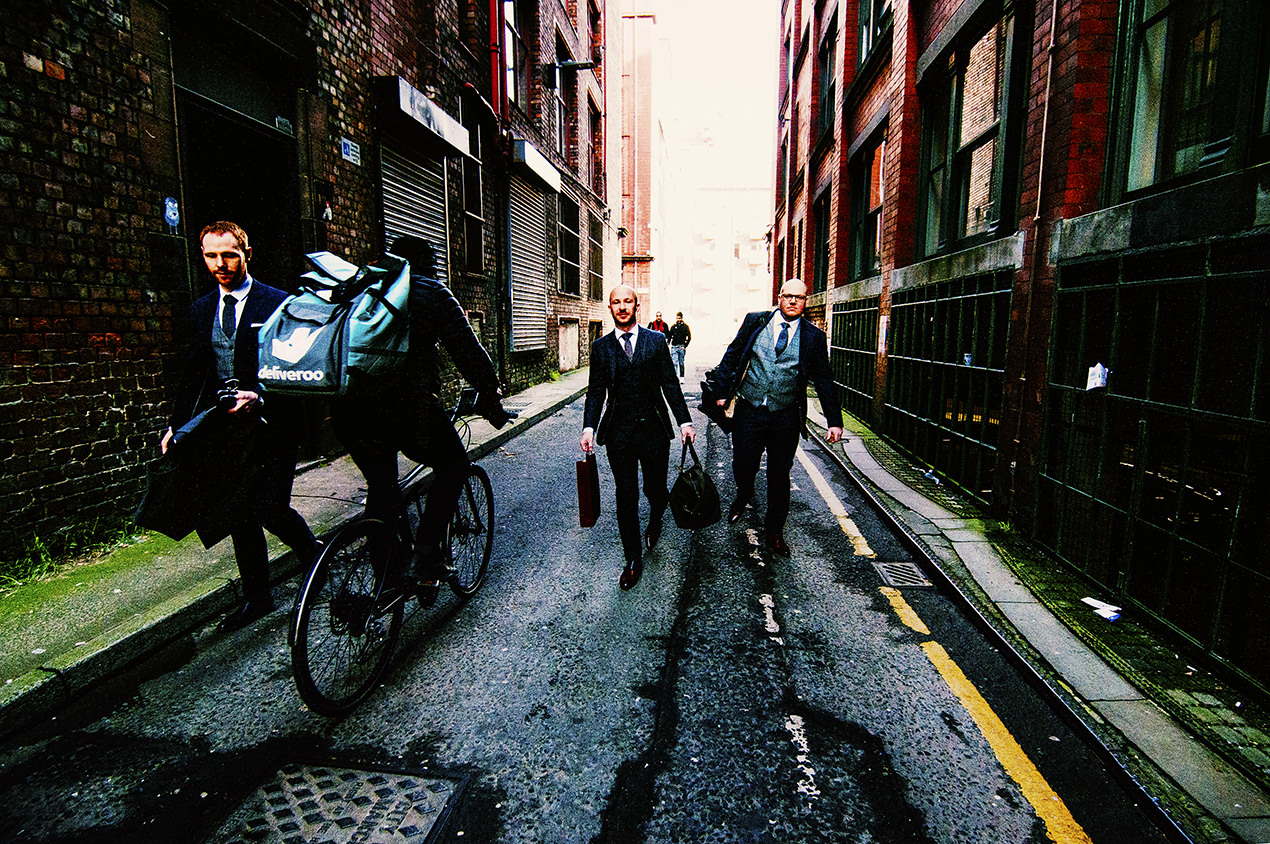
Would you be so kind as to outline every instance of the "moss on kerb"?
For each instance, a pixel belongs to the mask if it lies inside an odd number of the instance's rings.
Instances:
[[[111,582],[119,572],[150,564],[156,556],[171,551],[178,543],[162,535],[146,533],[138,536],[135,541],[119,545],[92,555],[83,560],[62,565],[52,574],[26,582],[0,596],[0,631],[7,629],[12,624],[20,624],[22,619],[48,606],[58,597],[104,582]]]

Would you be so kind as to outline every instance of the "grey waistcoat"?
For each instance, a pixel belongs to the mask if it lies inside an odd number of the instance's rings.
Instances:
[[[219,320],[214,317],[212,321],[212,345],[216,361],[217,376],[222,382],[234,377],[234,338],[225,336],[221,328]]]
[[[799,370],[798,336],[796,332],[792,334],[789,343],[778,359],[775,355],[774,339],[777,328],[773,326],[776,320],[772,320],[757,339],[751,351],[748,371],[739,392],[740,396],[754,406],[765,406],[774,411],[783,410],[794,405],[797,398],[797,382]]]

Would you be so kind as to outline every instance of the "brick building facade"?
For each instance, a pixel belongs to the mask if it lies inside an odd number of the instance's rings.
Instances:
[[[608,191],[608,101],[604,71],[605,40],[612,15],[603,1],[456,0],[347,4],[324,0],[234,0],[172,4],[159,0],[47,0],[30,4],[3,0],[4,33],[0,38],[0,152],[0,453],[0,559],[93,522],[119,523],[132,512],[167,415],[166,390],[182,352],[189,301],[212,287],[193,241],[203,224],[219,218],[240,221],[253,240],[252,274],[278,287],[295,289],[306,252],[326,249],[354,261],[369,260],[399,233],[418,233],[445,245],[439,265],[512,391],[586,362],[587,337],[603,316],[603,277],[620,273]],[[313,405],[303,437],[311,456],[335,450],[322,406]]]
[[[1270,16],[1256,0],[937,0],[787,0],[782,6],[773,288],[798,275],[815,291],[807,311],[830,331],[832,361],[846,409],[1030,535],[1118,601],[1151,616],[1191,645],[1264,688],[1270,685],[1270,625],[1256,609],[1270,597],[1270,566],[1260,538],[1270,527],[1265,457],[1270,441],[1270,346],[1265,328],[1270,222],[1264,201],[1270,146]]]

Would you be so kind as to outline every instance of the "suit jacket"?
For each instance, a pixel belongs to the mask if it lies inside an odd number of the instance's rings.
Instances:
[[[613,332],[606,333],[592,344],[589,381],[584,410],[584,426],[595,429],[597,443],[604,444],[621,421],[614,422],[614,396],[620,391],[625,398],[633,395],[644,407],[651,406],[666,437],[671,438],[676,434],[667,409],[668,402],[677,422],[682,425],[691,421],[664,335],[642,328],[637,334],[630,368],[624,383],[618,384],[618,355],[626,355]]]
[[[829,427],[842,427],[843,421],[835,384],[829,362],[827,337],[824,331],[800,316],[797,333],[799,348],[799,367],[797,389],[803,436],[807,436],[806,420],[807,412],[806,386],[809,382],[814,384]],[[735,338],[729,345],[719,365],[707,374],[708,391],[716,398],[723,397],[730,400],[737,392],[754,344],[774,317],[775,311],[767,310],[747,314]]]
[[[193,334],[173,403],[170,422],[174,431],[199,412],[213,404],[220,386],[216,379],[216,366],[211,333],[217,321],[223,294],[218,285],[214,290],[195,301],[190,308],[190,324]],[[258,391],[258,329],[289,294],[254,279],[235,331],[234,376],[239,381],[239,389]],[[280,405],[280,409],[293,409],[295,404],[284,397],[271,396],[268,401],[272,413],[275,404]]]

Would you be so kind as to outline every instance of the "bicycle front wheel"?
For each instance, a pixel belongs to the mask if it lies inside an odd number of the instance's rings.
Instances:
[[[479,589],[485,580],[492,549],[494,522],[494,502],[491,484],[486,472],[480,465],[472,464],[448,531],[448,551],[455,573],[449,584],[458,598],[468,598]]]
[[[314,711],[329,717],[347,714],[373,691],[386,669],[400,631],[404,601],[384,594],[382,573],[395,539],[387,525],[379,520],[360,519],[338,530],[312,567],[298,597],[292,631],[291,663],[298,691],[305,703]]]

